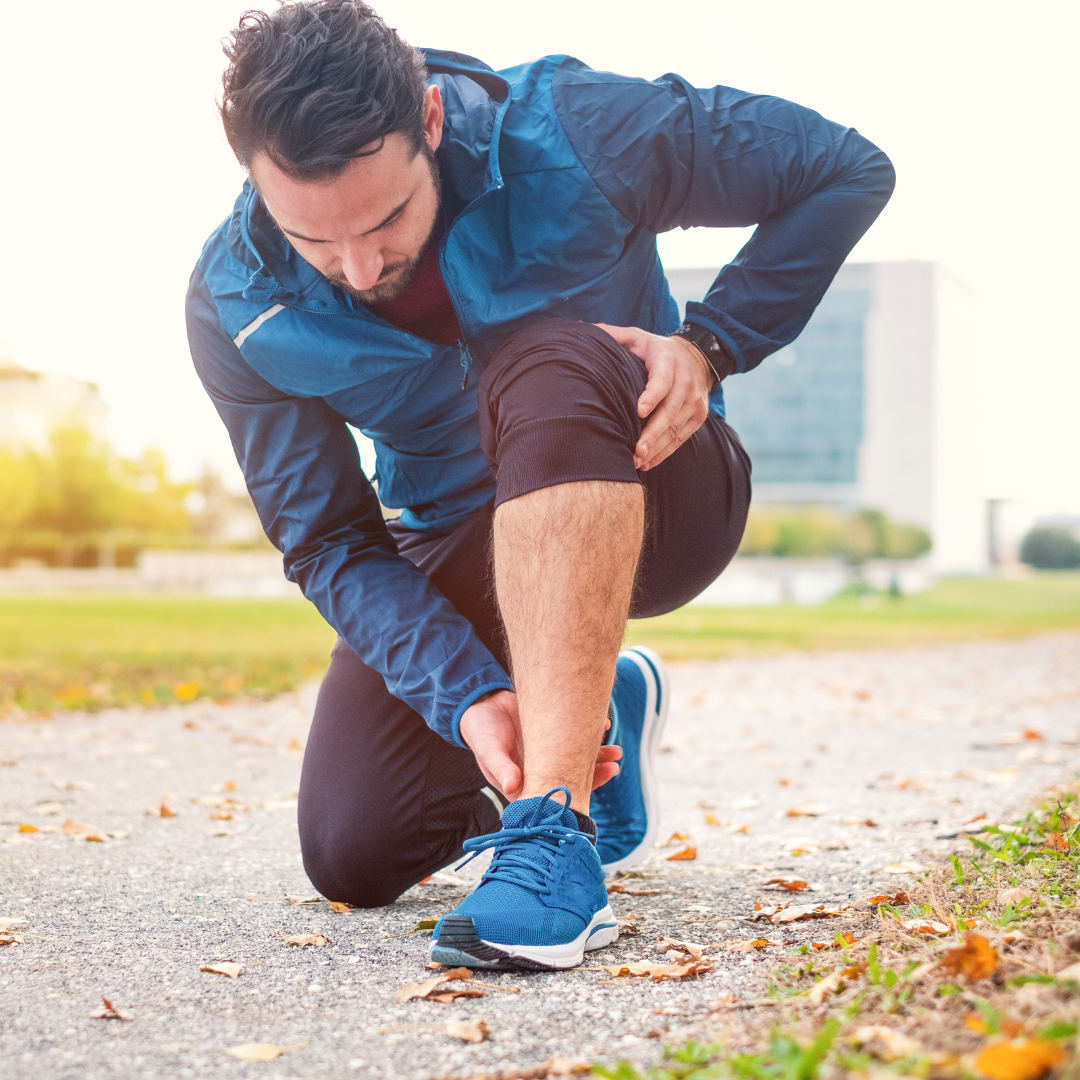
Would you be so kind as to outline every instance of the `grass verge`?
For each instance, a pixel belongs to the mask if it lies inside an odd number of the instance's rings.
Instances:
[[[904,598],[851,589],[823,605],[806,609],[790,605],[774,608],[738,609],[683,608],[663,616],[630,622],[628,643],[649,645],[667,660],[709,660],[790,650],[838,649],[919,646],[971,639],[1016,637],[1044,631],[1080,629],[1080,573],[1046,573],[1020,581],[979,578],[946,578],[925,593]]]
[[[613,1080],[812,1080],[816,1078],[913,1076],[932,1080],[977,1077],[987,1080],[1033,1080],[1045,1076],[1078,1078],[1077,1037],[1080,1014],[1080,915],[1076,898],[1080,861],[1080,783],[1050,793],[1037,810],[1013,825],[985,823],[980,834],[969,837],[970,849],[922,876],[904,897],[880,898],[846,934],[837,933],[830,947],[796,946],[772,973],[765,996],[753,1002],[719,1001],[693,1034],[643,1074],[625,1062],[610,1068],[594,1066],[592,1075]]]
[[[336,636],[309,603],[292,600],[239,600],[186,596],[71,596],[0,597],[0,716],[65,709],[97,710],[108,706],[134,704],[169,704],[207,697],[217,699],[274,694],[290,690],[324,671]]]

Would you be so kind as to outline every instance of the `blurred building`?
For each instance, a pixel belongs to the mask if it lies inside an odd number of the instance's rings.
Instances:
[[[27,447],[42,451],[48,447],[50,431],[55,427],[74,426],[84,427],[97,439],[105,439],[106,407],[95,384],[82,381],[67,375],[33,372],[19,366],[4,345],[0,343],[0,447],[14,451]]]
[[[728,418],[743,439],[753,461],[754,502],[877,508],[899,522],[922,526],[933,536],[933,566],[939,572],[979,572],[987,567],[986,505],[972,424],[978,375],[974,328],[974,300],[968,290],[939,265],[920,261],[845,264],[799,338],[750,373],[725,381]],[[672,292],[679,304],[702,297],[717,274],[717,269],[668,270]]]

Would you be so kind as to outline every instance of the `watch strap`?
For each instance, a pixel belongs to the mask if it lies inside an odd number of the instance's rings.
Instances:
[[[711,331],[697,323],[685,322],[671,335],[687,339],[701,352],[719,384],[737,369],[734,357],[720,339]]]

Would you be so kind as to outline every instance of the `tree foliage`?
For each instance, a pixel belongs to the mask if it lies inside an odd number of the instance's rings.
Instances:
[[[1019,557],[1021,562],[1036,569],[1057,570],[1080,568],[1080,541],[1068,531],[1061,528],[1037,527],[1030,530],[1025,536],[1021,544]]]
[[[740,550],[741,555],[793,557],[842,557],[857,561],[873,558],[904,559],[917,557],[931,550],[931,537],[922,528],[894,522],[879,510],[867,509],[845,515],[827,507],[812,506],[799,508],[783,507],[757,508],[751,511]]]

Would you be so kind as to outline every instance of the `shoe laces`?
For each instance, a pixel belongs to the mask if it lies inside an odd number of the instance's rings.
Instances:
[[[520,825],[466,840],[462,848],[472,853],[454,869],[458,871],[483,851],[493,849],[492,861],[482,877],[480,884],[493,880],[515,885],[543,895],[551,895],[550,880],[560,861],[569,854],[565,847],[575,845],[580,837],[589,840],[581,831],[563,825],[558,819],[564,809],[570,806],[571,795],[567,788],[559,786],[548,792],[528,817]],[[565,806],[550,798],[557,790],[566,794]]]

